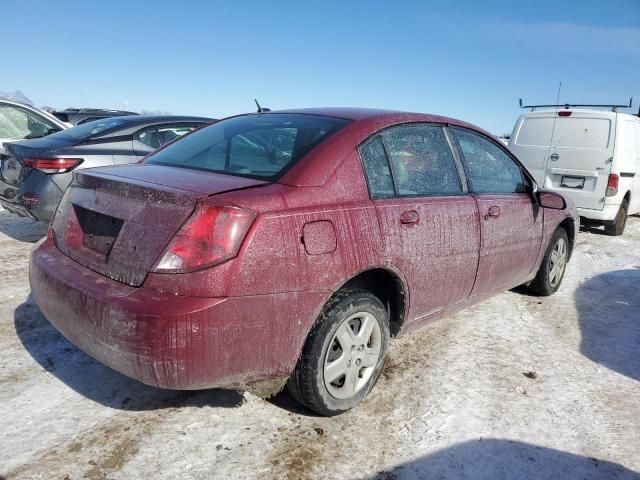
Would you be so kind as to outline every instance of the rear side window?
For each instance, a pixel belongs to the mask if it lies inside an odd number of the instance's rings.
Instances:
[[[462,188],[454,158],[442,127],[438,125],[429,125],[413,124],[393,127],[386,130],[381,135],[388,155],[398,195],[403,196],[426,195],[449,195],[462,193]]]
[[[493,142],[476,133],[453,127],[451,131],[466,163],[468,179],[473,193],[526,193],[526,186],[521,167],[503,150]]]
[[[374,198],[380,198],[391,197],[395,194],[392,176],[382,140],[380,136],[377,135],[367,140],[360,148],[360,154],[362,159],[371,196]]]
[[[350,120],[316,115],[263,113],[259,114],[238,116],[217,122],[197,131],[180,141],[172,144],[148,158],[146,163],[181,167],[262,179],[276,178],[283,172],[332,134],[349,124]]]

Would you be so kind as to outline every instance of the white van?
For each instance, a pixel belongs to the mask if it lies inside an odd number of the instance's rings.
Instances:
[[[515,125],[508,145],[510,149],[527,167],[541,187],[558,192],[574,201],[580,215],[585,223],[604,224],[606,233],[613,235],[622,235],[625,226],[627,215],[640,213],[640,117],[616,112],[616,105],[611,111],[577,108],[568,105],[561,108],[537,110],[533,105],[531,111],[520,116]]]

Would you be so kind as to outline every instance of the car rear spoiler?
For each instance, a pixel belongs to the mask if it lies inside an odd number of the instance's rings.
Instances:
[[[545,105],[523,105],[523,102],[521,98],[519,100],[519,104],[520,108],[530,108],[532,112],[537,108],[562,108],[566,109],[578,107],[610,108],[615,112],[619,108],[631,108],[632,106],[633,97],[630,97],[629,103],[628,105],[610,104],[573,104],[565,103],[567,104]],[[640,110],[639,108],[638,116],[640,117]]]

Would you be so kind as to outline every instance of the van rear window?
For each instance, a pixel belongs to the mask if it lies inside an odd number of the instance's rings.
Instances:
[[[555,118],[555,129],[554,125],[554,117],[537,117],[525,118],[517,134],[516,145],[523,146],[535,146],[546,147],[551,144],[555,147],[560,148],[589,149],[606,149],[609,145],[610,140],[611,120],[604,118],[559,117]]]

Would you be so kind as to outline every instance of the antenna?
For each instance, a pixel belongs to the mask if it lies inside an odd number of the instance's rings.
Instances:
[[[547,149],[545,161],[545,166],[544,171],[545,173],[543,178],[546,178],[546,173],[548,168],[548,164],[550,157],[550,152],[552,147],[555,129],[557,117],[558,117],[558,113],[559,101],[562,84],[560,81],[559,83],[555,108],[555,113],[552,127],[551,136],[549,141],[549,145]],[[544,186],[544,179],[543,181],[543,188]],[[566,105],[565,108],[569,108]],[[532,111],[534,110],[532,107]]]
[[[270,109],[261,107],[257,99],[254,99],[255,103],[257,107],[257,113],[269,112],[272,110]]]

